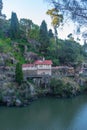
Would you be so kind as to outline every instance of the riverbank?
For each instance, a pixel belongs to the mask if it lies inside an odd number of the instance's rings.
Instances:
[[[35,83],[33,80],[32,82],[28,81],[24,81],[20,86],[15,82],[10,82],[4,83],[2,87],[0,87],[0,106],[6,106],[10,107],[14,106],[19,107],[28,106],[32,101],[37,100],[42,97],[49,97],[47,96],[58,98],[72,98],[81,94],[84,93],[84,89],[82,89],[86,87],[82,86],[81,86],[72,79],[67,77],[65,78],[59,78],[53,79],[55,78],[50,79],[50,81],[49,82],[45,82],[45,80],[43,81],[42,79],[39,83],[39,80],[35,80]]]

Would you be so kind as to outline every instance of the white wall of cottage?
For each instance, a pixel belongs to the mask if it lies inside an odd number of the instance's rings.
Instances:
[[[51,69],[51,65],[37,65],[37,69]]]
[[[51,70],[52,66],[50,65],[36,65],[32,67],[23,67],[22,70],[24,71],[33,70],[37,70],[37,75],[44,75],[42,74],[47,75],[45,74],[51,75]]]

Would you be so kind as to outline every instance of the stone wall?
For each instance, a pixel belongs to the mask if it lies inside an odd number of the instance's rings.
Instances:
[[[52,76],[74,76],[74,68],[72,67],[52,67]]]

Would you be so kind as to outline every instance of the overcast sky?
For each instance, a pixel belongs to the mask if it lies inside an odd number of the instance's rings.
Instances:
[[[3,10],[2,12],[6,14],[7,18],[10,18],[11,17],[11,13],[12,11],[17,13],[18,18],[28,18],[30,19],[35,23],[39,25],[40,25],[43,19],[47,21],[46,22],[50,25],[48,26],[52,26],[50,24],[50,17],[46,15],[46,12],[49,7],[47,3],[45,2],[43,1],[45,0],[3,0]]]
[[[47,0],[2,0],[3,2],[3,8],[2,13],[6,14],[8,20],[11,16],[11,12],[13,11],[14,13],[15,11],[18,17],[18,19],[22,18],[26,18],[30,19],[36,24],[40,25],[43,19],[44,20],[45,20],[48,26],[48,30],[50,28],[52,28],[51,23],[51,21],[50,16],[46,15],[46,11],[50,8],[50,5],[45,2]],[[65,39],[63,38],[67,38],[67,35],[70,33],[72,33],[74,27],[73,25],[69,25],[69,22],[68,25],[65,25],[64,30],[61,30],[61,29],[57,32],[59,32],[59,37]]]

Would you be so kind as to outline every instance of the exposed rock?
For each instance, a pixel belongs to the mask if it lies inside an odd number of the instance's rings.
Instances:
[[[0,53],[0,66],[5,66],[8,62],[12,64],[16,64],[17,62],[12,54],[12,53],[9,52],[9,53],[4,54],[6,53]]]
[[[32,52],[25,52],[24,54],[25,60],[31,62],[31,61],[35,61],[39,59],[41,59],[41,57],[39,57],[36,53]]]
[[[17,107],[22,106],[22,102],[18,99],[16,99],[15,104]]]

